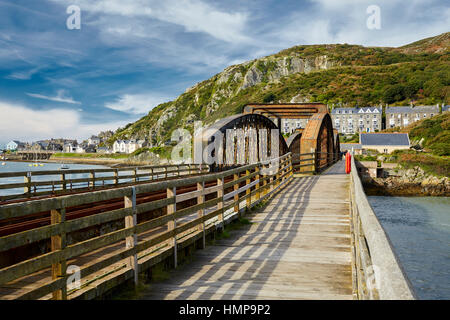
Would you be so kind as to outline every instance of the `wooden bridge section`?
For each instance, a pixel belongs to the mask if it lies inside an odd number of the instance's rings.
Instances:
[[[350,178],[346,175],[342,161],[319,176],[311,176],[300,178],[294,178],[284,190],[273,198],[264,209],[245,217],[251,220],[251,225],[231,232],[230,238],[218,240],[216,244],[194,254],[193,262],[171,273],[170,279],[150,286],[149,290],[138,298],[145,299],[330,299],[351,299],[355,298],[352,280],[352,252],[350,202],[349,196]]]

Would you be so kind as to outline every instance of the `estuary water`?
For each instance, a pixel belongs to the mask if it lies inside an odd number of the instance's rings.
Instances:
[[[368,198],[379,220],[390,239],[397,255],[419,299],[450,299],[450,197],[390,197],[372,196]]]
[[[43,165],[34,166],[34,163],[30,162],[9,162],[11,161],[2,162],[0,159],[0,172],[31,172],[40,171],[61,170],[61,163],[53,163],[39,162]],[[69,163],[71,164],[67,164],[71,170],[82,169],[92,169],[107,168],[109,167],[98,165],[93,165],[75,164]],[[0,184],[19,183],[25,182],[23,177],[13,177],[11,178],[0,178]],[[54,176],[48,176],[44,177],[40,176],[32,176],[32,181],[53,180],[59,180],[60,176],[56,175]],[[17,189],[12,189],[4,190],[0,189],[0,195],[7,195],[19,193],[23,193],[23,188],[19,188]],[[68,175],[67,179],[75,179],[86,178],[90,175],[86,174],[72,174]],[[65,172],[62,169],[61,172]]]

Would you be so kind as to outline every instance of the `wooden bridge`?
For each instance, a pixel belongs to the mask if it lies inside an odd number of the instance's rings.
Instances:
[[[413,299],[414,294],[389,242],[366,198],[354,166],[351,175],[345,175],[340,159],[338,140],[327,114],[320,105],[297,107],[289,115],[311,113],[308,127],[291,139],[289,144],[277,133],[258,141],[256,149],[270,152],[269,158],[260,157],[265,152],[257,152],[256,161],[251,161],[251,128],[266,130],[278,129],[275,123],[263,114],[263,106],[259,105],[251,112],[221,120],[212,126],[213,132],[243,129],[245,139],[240,142],[232,136],[207,133],[201,137],[205,144],[213,142],[215,147],[207,150],[211,156],[224,161],[219,165],[175,165],[163,167],[124,168],[124,176],[116,169],[84,172],[88,177],[72,179],[54,172],[42,173],[39,182],[26,173],[16,173],[24,182],[4,186],[4,190],[16,189],[16,193],[3,199],[0,206],[0,299],[90,299],[106,295],[121,284],[149,280],[158,268],[173,269],[170,279],[151,285],[141,298],[164,299]],[[244,216],[252,223],[230,233],[230,237],[210,241],[220,237],[229,224],[241,221]],[[220,136],[224,145],[232,139],[232,148],[225,152],[218,150]],[[193,263],[182,264],[187,256],[193,256]],[[279,115],[280,111],[270,109],[271,115]],[[73,188],[73,179],[81,185]],[[238,163],[242,155],[246,163]],[[279,137],[279,144],[272,144]]]

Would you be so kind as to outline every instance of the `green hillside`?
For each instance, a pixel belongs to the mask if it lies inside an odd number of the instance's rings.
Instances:
[[[393,105],[409,105],[411,101],[417,104],[450,103],[450,70],[449,47],[450,32],[439,36],[422,40],[400,48],[365,47],[356,45],[343,44],[298,46],[284,50],[276,54],[229,67],[222,72],[188,89],[175,100],[157,106],[141,119],[123,128],[119,128],[109,142],[110,143],[117,139],[131,138],[151,140],[154,144],[161,145],[169,139],[174,129],[183,127],[192,131],[194,121],[201,120],[205,124],[210,124],[223,117],[241,112],[244,106],[249,103],[290,102],[318,102],[349,107],[375,105],[386,103]]]
[[[422,146],[427,151],[439,156],[450,156],[450,112],[447,112],[428,119],[422,120],[411,124],[404,128],[395,128],[384,130],[387,132],[403,132],[408,133],[412,144]]]

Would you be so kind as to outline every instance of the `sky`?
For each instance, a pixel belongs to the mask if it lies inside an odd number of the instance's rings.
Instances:
[[[450,31],[450,7],[447,0],[413,0],[407,1],[385,0],[245,0],[95,0],[0,0],[0,145],[12,140],[31,141],[54,137],[62,137],[82,140],[103,130],[114,130],[140,118],[160,103],[173,100],[191,86],[220,72],[227,66],[275,53],[283,49],[303,44],[345,43],[369,46],[399,46]],[[379,10],[379,24],[374,28],[374,4]],[[368,27],[368,20],[372,21],[372,27]]]

